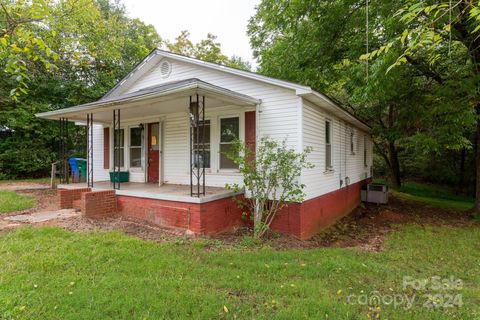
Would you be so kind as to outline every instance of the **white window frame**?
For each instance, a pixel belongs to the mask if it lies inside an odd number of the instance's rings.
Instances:
[[[350,153],[351,155],[355,155],[356,153],[355,140],[356,136],[355,138],[356,133],[354,129],[353,128],[349,130],[350,146]]]
[[[333,121],[329,118],[325,118],[324,125],[324,131],[325,137],[324,135],[325,155],[325,172],[333,172],[334,165],[333,162]],[[330,166],[327,165],[327,146],[330,146]],[[327,133],[326,135],[327,129],[327,121],[329,124],[329,142],[327,145]]]
[[[128,126],[128,153],[127,151],[128,157],[128,169],[134,172],[143,172],[144,170],[145,159],[144,155],[145,151],[145,136],[144,138],[145,127],[141,132],[141,145],[139,146],[132,146],[131,143],[131,129],[137,128],[141,128],[140,127],[139,125],[131,125],[133,126]],[[131,164],[131,151],[132,147],[135,148],[140,148],[141,159],[140,166],[141,167],[132,167]]]
[[[209,145],[210,143],[210,166],[208,169],[206,166],[205,171],[206,173],[210,173],[214,167],[214,157],[211,156],[214,154],[213,149],[213,143],[214,139],[212,133],[212,132],[214,125],[213,121],[214,122],[211,118],[206,116],[204,120],[205,121],[209,121],[210,123],[210,140]],[[189,135],[190,133],[190,127],[189,128]],[[190,122],[189,125],[190,126]]]
[[[221,128],[221,120],[231,118],[238,118],[239,124],[238,138],[242,141],[244,140],[244,128],[243,130],[244,125],[244,121],[240,113],[228,113],[222,114],[217,117],[217,125],[215,134],[216,138],[216,142],[215,140],[217,150],[216,165],[217,172],[222,173],[237,173],[241,171],[237,168],[221,168],[220,165],[221,154],[220,150],[221,140],[221,136],[220,132]]]
[[[364,167],[368,167],[368,160],[367,143],[367,136],[365,133],[364,138],[364,140],[363,144],[364,150],[363,154],[364,160],[363,158],[364,162]]]

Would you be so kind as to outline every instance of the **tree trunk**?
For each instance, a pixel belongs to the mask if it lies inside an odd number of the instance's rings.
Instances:
[[[263,213],[262,211],[263,207],[261,203],[258,199],[255,200],[254,217],[254,236],[258,238],[259,238],[259,228],[261,225],[262,221],[262,217]]]
[[[463,192],[465,188],[464,184],[465,182],[465,172],[466,152],[466,148],[464,147],[461,152],[460,164],[459,177],[456,193],[459,194]]]
[[[401,187],[400,166],[398,156],[398,152],[395,145],[395,141],[390,140],[389,142],[388,140],[389,158],[390,167],[392,182],[395,187]],[[390,104],[388,110],[388,128],[390,129],[394,127],[395,120],[396,116],[395,112],[395,108],[393,104]]]
[[[389,142],[389,159],[391,175],[392,183],[393,183],[395,187],[401,187],[400,165],[399,162],[397,149],[396,148],[394,142]]]
[[[480,212],[480,119],[478,120],[477,121],[476,131],[476,135],[475,139],[476,141],[475,160],[476,177],[475,188],[475,204],[474,208],[475,212]],[[478,103],[476,107],[476,110],[477,116],[480,115],[480,103]]]

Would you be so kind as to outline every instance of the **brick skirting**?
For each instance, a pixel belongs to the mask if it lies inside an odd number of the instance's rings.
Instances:
[[[327,228],[339,219],[351,213],[360,203],[360,192],[363,185],[369,183],[370,179],[367,179],[340,189],[300,203],[293,203],[279,213],[271,225],[272,229],[284,233],[290,234],[302,240],[307,240],[319,232]]]
[[[146,221],[164,227],[170,227],[190,230],[197,234],[212,234],[231,229],[242,225],[242,213],[230,197],[203,203],[190,203],[175,201],[161,200],[119,195],[117,198],[117,211],[120,215]]]
[[[59,189],[60,207],[65,208],[79,207],[85,216],[95,218],[110,216],[116,214],[145,221],[159,226],[189,230],[196,234],[208,235],[230,230],[240,226],[251,225],[249,221],[243,221],[241,211],[231,197],[198,203],[154,199],[123,195],[116,195],[114,190],[92,191],[88,188],[80,189]],[[310,238],[356,208],[360,202],[360,192],[362,185],[369,183],[367,179],[332,192],[306,201],[302,203],[292,203],[278,214],[271,226],[273,230],[292,235],[300,239],[305,240]]]

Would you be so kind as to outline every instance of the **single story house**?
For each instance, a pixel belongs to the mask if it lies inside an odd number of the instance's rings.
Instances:
[[[234,138],[240,138],[254,148],[261,137],[267,136],[282,141],[286,138],[288,146],[300,152],[307,147],[314,148],[308,159],[315,167],[303,171],[300,178],[305,187],[306,199],[301,203],[292,203],[278,215],[271,227],[305,240],[353,210],[360,203],[360,189],[372,176],[372,143],[369,126],[351,114],[330,98],[305,86],[156,49],[152,52],[100,100],[86,104],[38,114],[42,118],[60,121],[61,135],[68,123],[88,126],[87,184],[61,184],[58,190],[62,207],[77,207],[88,216],[100,216],[114,213],[143,220],[156,225],[185,229],[198,234],[210,234],[234,228],[243,223],[240,211],[232,200],[233,193],[225,188],[226,183],[243,182],[238,169],[224,154]],[[119,182],[120,177],[128,174],[128,182]]]

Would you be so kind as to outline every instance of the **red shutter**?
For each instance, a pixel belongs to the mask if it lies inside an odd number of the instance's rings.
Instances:
[[[109,128],[104,128],[104,163],[103,165],[104,169],[109,169],[110,165],[110,161],[109,156],[110,156],[110,152],[109,141],[110,143],[109,134]]]
[[[256,147],[256,115],[255,111],[248,111],[250,112],[245,112],[245,142],[252,152],[255,153]]]

